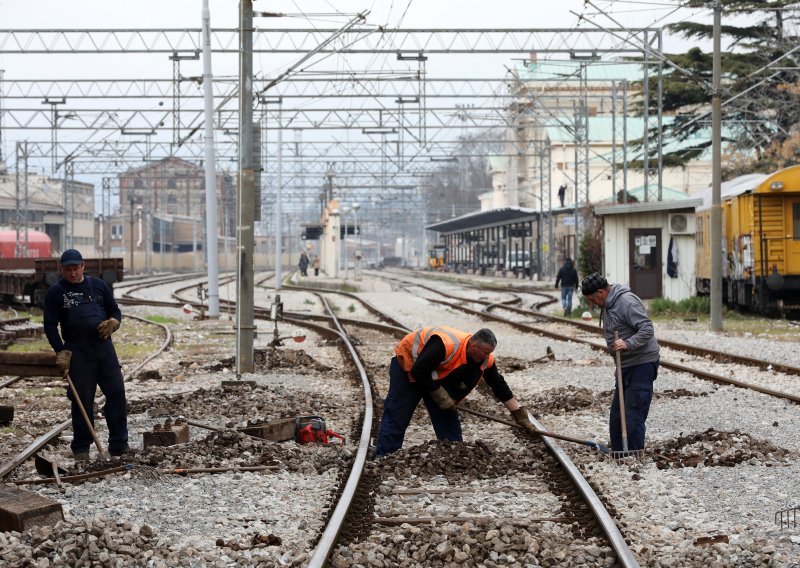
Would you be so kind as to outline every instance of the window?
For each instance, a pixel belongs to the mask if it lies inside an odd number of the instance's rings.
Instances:
[[[800,203],[795,202],[797,203],[793,203],[792,210],[793,234],[793,238],[796,240],[800,240]]]

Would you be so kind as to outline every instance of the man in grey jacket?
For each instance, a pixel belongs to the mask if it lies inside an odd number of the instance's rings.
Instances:
[[[653,383],[657,377],[659,362],[659,346],[654,334],[654,327],[641,300],[627,286],[620,284],[610,285],[604,277],[596,272],[582,279],[581,290],[591,306],[600,306],[605,339],[612,357],[619,351],[621,356],[622,378],[629,451],[644,449],[645,442],[646,422],[653,394]],[[615,388],[609,419],[610,440],[612,452],[623,450],[618,392]],[[619,339],[615,339],[615,331],[619,333]]]

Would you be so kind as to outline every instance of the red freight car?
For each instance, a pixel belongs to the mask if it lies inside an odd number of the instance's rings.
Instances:
[[[50,237],[44,232],[32,230],[27,230],[27,258],[35,258],[48,257],[52,256],[52,242]],[[0,258],[15,258],[18,256],[17,251],[17,234],[15,230],[0,230]],[[20,230],[20,241],[24,243],[26,232]]]

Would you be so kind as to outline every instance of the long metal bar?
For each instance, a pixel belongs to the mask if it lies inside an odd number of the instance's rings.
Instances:
[[[721,13],[722,9],[720,0],[715,0],[713,8],[714,13],[713,22],[713,53],[712,66],[713,82],[712,105],[712,205],[710,215],[710,247],[711,251],[710,300],[710,331],[722,331],[723,327],[722,310],[722,221],[721,198]]]
[[[204,147],[205,151],[204,168],[205,177],[206,237],[205,255],[207,262],[208,286],[207,292],[208,302],[208,316],[213,317],[219,317],[220,313],[219,298],[218,235],[218,220],[216,186],[216,160],[214,142],[213,101],[214,97],[212,67],[211,62],[210,13],[208,0],[203,0],[202,14],[203,30],[203,84],[205,109],[204,118]]]
[[[367,373],[334,312],[327,303],[323,296],[319,296],[331,318],[342,340],[342,344],[346,347],[357,370],[361,381],[365,405],[360,437],[356,454],[353,465],[344,488],[330,519],[308,563],[309,568],[322,568],[325,564],[335,544],[342,525],[348,512],[362,475],[368,452],[374,412],[372,401],[372,392],[367,377]]]
[[[255,174],[253,164],[253,117],[252,52],[253,18],[252,0],[240,0],[239,71],[240,84],[239,93],[239,112],[240,116],[239,137],[239,162],[237,201],[237,252],[236,257],[237,279],[236,330],[236,374],[239,378],[243,372],[254,372],[254,338],[253,289],[254,216]]]
[[[395,55],[399,52],[434,54],[473,53],[506,54],[529,54],[533,45],[540,54],[568,54],[585,48],[599,54],[640,54],[642,49],[636,43],[641,34],[654,28],[610,28],[603,30],[580,28],[536,28],[404,29],[381,26],[351,28],[351,34],[363,36],[360,46],[343,49],[336,45],[324,48],[318,53],[362,53]],[[150,29],[118,28],[45,30],[37,29],[0,29],[0,46],[5,56],[22,54],[89,53],[138,53],[167,54],[202,50],[202,30],[195,28]],[[319,35],[332,35],[339,30],[317,28],[277,29],[260,28],[254,31],[254,53],[287,54],[304,54],[317,47]],[[213,53],[239,54],[239,28],[217,28],[211,31]],[[629,38],[628,47],[620,47],[618,39],[610,36],[614,33]],[[565,47],[543,47],[560,43]]]

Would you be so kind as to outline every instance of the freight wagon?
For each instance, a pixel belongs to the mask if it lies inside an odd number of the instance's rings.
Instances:
[[[732,307],[775,315],[800,313],[800,166],[793,166],[769,175],[753,174],[742,176],[724,184],[722,194],[723,240],[721,244],[723,255],[723,302]],[[710,219],[711,205],[709,197],[697,211],[697,226],[696,269],[698,293],[708,293],[710,285]]]
[[[0,300],[9,305],[15,301],[22,301],[41,307],[45,291],[60,278],[59,262],[57,258],[0,258]],[[123,279],[123,258],[86,258],[85,263],[85,275],[101,278],[113,289],[113,285]]]

